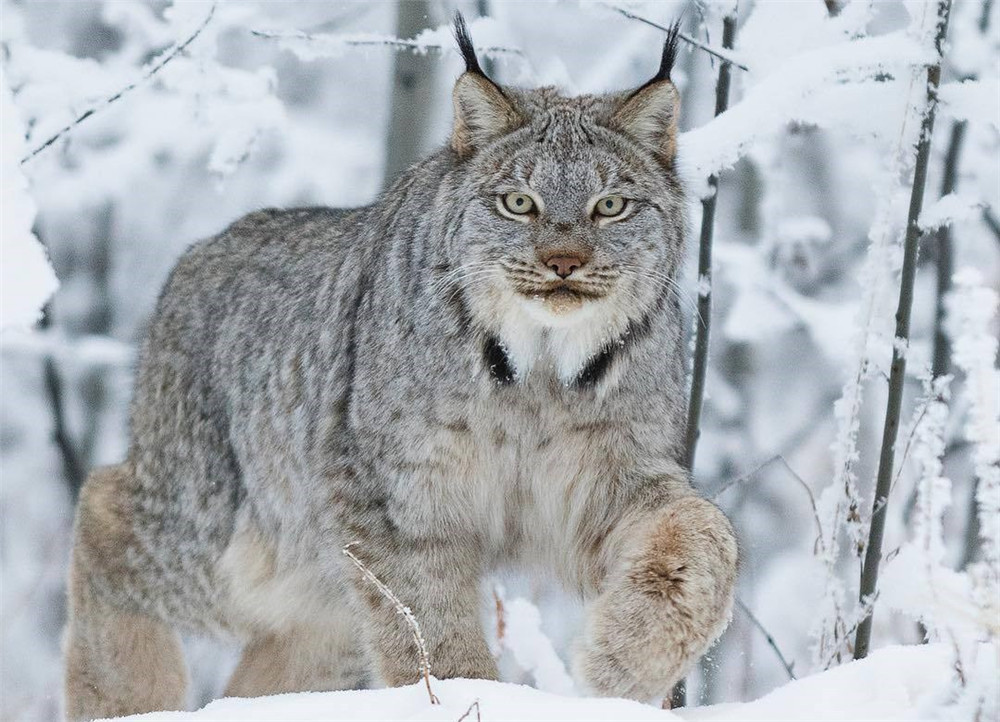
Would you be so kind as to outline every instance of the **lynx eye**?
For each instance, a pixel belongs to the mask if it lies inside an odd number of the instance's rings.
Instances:
[[[535,204],[532,198],[527,194],[515,192],[511,192],[503,195],[502,200],[505,209],[511,213],[517,215],[525,215],[535,210]]]
[[[597,202],[594,209],[598,215],[606,218],[615,217],[621,215],[627,206],[627,201],[623,196],[615,194],[600,198]]]

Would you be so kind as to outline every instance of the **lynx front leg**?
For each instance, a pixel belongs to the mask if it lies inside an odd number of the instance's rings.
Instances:
[[[411,609],[421,628],[429,656],[431,674],[438,678],[466,678],[497,679],[497,667],[485,641],[480,618],[480,566],[475,551],[437,542],[415,541],[411,544],[393,543],[391,551],[363,543],[351,548],[357,557],[393,591],[402,603]],[[388,686],[399,686],[417,682],[421,676],[420,658],[411,630],[394,605],[357,571],[352,569],[360,598],[367,614],[367,634],[377,672]]]
[[[628,535],[619,568],[606,580],[602,594],[594,600],[588,614],[583,650],[577,660],[578,675],[595,693],[647,701],[663,697],[725,628],[730,616],[736,572],[737,548],[732,528],[723,514],[712,503],[690,495],[645,516]]]

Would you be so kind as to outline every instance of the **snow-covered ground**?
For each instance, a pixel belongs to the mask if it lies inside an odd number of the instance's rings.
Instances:
[[[163,712],[120,718],[145,722],[320,722],[410,720],[450,722],[477,720],[515,722],[521,720],[623,721],[660,720],[720,721],[739,720],[882,720],[951,719],[961,711],[947,706],[952,655],[947,645],[889,646],[864,659],[788,683],[756,701],[667,711],[627,700],[559,696],[526,686],[477,680],[434,680],[431,685],[441,704],[431,706],[424,684],[395,689],[318,693],[287,694],[254,699],[225,699],[216,701],[195,712]],[[982,647],[980,663],[996,665],[998,649]],[[996,719],[996,709],[984,711],[983,720]]]

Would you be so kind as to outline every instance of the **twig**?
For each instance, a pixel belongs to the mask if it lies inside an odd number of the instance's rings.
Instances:
[[[471,713],[474,708],[476,712],[476,721],[481,722],[481,718],[479,701],[478,699],[473,702],[465,712],[456,722],[463,722]]]
[[[748,618],[751,623],[762,633],[768,644],[774,652],[786,672],[790,680],[796,679],[793,669],[794,663],[789,663],[781,651],[773,637],[745,603],[737,597],[735,601],[736,604]]]
[[[394,607],[408,625],[418,650],[420,666],[431,704],[440,704],[439,700],[433,692],[430,683],[430,665],[429,656],[420,626],[409,607],[403,604],[393,591],[372,572],[349,548],[358,544],[358,542],[352,542],[343,547],[342,553],[349,558],[362,574]]]
[[[735,58],[729,51],[732,47],[726,47],[725,40],[723,41],[724,49],[719,49],[708,45],[680,31],[678,37],[690,45],[697,48],[722,61],[722,67],[735,66],[745,71],[750,70],[747,66]],[[637,21],[666,32],[671,32],[669,28],[612,3],[608,2],[599,2],[603,7],[616,12],[627,18]]]
[[[907,222],[896,324],[886,412],[869,535],[862,569],[859,596],[862,601],[873,598],[876,591],[890,487],[893,476],[894,453],[899,424],[906,365],[906,345],[908,341],[920,231],[919,222],[929,163],[931,137],[933,130],[941,68],[942,48],[946,36],[952,0],[938,0],[938,24],[934,42],[937,61],[927,69],[927,92],[915,167]],[[855,640],[854,659],[861,659],[867,655],[870,642],[873,611],[873,605],[859,623]]]
[[[113,95],[82,113],[73,121],[58,131],[20,160],[21,165],[25,163],[53,144],[61,137],[99,111],[112,104],[157,74],[170,62],[183,51],[198,37],[213,18],[217,3],[213,3],[203,21],[186,40],[177,45],[165,55],[137,80],[127,85]]]
[[[703,211],[699,247],[698,285],[699,289],[698,308],[698,323],[696,327],[696,342],[693,362],[692,383],[688,411],[685,447],[685,465],[689,472],[693,472],[698,439],[700,434],[700,421],[707,373],[711,314],[712,246],[718,187],[718,174],[714,173],[707,178],[711,193],[702,202]],[[721,115],[728,108],[731,76],[731,62],[722,62],[719,68],[716,90],[715,117]],[[723,19],[723,48],[730,49],[734,46],[737,24],[737,16],[735,9]],[[670,708],[684,707],[686,703],[686,683],[681,679],[675,686],[671,694]]]
[[[302,31],[285,33],[257,30],[250,30],[251,35],[265,39],[286,40],[322,41],[335,38],[337,42],[350,47],[390,47],[418,52],[424,52],[428,51],[442,53],[450,51],[452,47],[435,44],[426,44],[411,40],[405,40],[388,36],[362,39],[357,38],[317,35]],[[522,59],[527,58],[521,49],[502,46],[476,46],[477,53],[484,55],[512,55]]]

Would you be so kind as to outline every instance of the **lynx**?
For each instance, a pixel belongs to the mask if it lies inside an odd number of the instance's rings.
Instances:
[[[735,537],[724,514],[694,491],[680,462],[685,404],[682,318],[676,281],[685,243],[685,199],[675,166],[679,94],[669,77],[677,50],[676,27],[667,39],[658,73],[647,83],[627,92],[566,98],[555,90],[500,86],[483,73],[460,15],[454,29],[467,68],[453,86],[454,126],[448,145],[408,170],[371,206],[348,210],[318,208],[256,211],[183,254],[165,285],[139,357],[126,461],[91,473],[79,500],[69,581],[70,617],[66,634],[66,713],[73,720],[184,707],[187,677],[177,630],[226,635],[243,641],[243,654],[225,692],[231,697],[407,684],[419,680],[418,650],[392,605],[363,579],[340,552],[346,545],[412,609],[423,628],[434,676],[496,679],[498,670],[480,621],[482,579],[497,568],[555,579],[586,603],[586,620],[572,662],[580,686],[589,693],[649,700],[664,695],[721,632],[730,617],[737,556]]]

